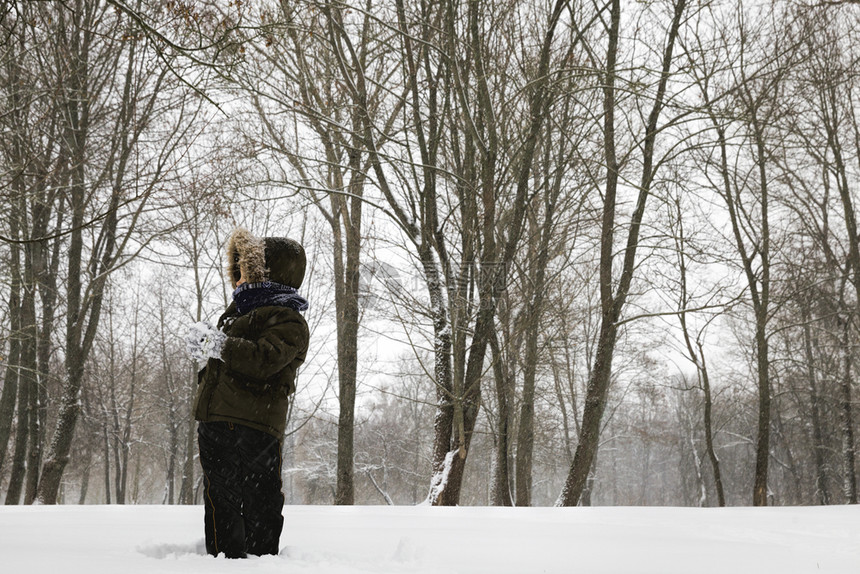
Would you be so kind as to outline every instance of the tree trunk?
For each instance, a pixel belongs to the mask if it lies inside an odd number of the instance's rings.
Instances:
[[[4,371],[4,381],[2,395],[0,399],[0,471],[2,471],[5,459],[15,411],[16,400],[18,391],[19,359],[19,344],[17,336],[11,336],[10,341],[10,347]],[[9,305],[13,332],[17,330],[19,322],[17,318],[19,305],[13,301],[13,305]]]
[[[86,502],[92,465],[92,454],[89,448],[87,450],[88,456],[87,456],[83,471],[83,475],[81,481],[81,485],[78,502],[79,505],[84,505]]]
[[[28,442],[28,432],[29,398],[30,386],[20,377],[18,388],[18,403],[16,432],[10,477],[5,500],[5,505],[16,505],[20,503],[25,476],[26,449]]]
[[[528,325],[525,340],[526,345],[523,376],[523,381],[517,438],[516,461],[516,506],[520,507],[531,506],[534,435],[534,409],[538,326],[533,324],[539,321],[530,311],[528,315]]]
[[[111,486],[110,457],[111,453],[108,429],[107,428],[107,424],[106,420],[103,424],[103,441],[104,453],[103,457],[104,467],[104,478],[105,500],[105,504],[111,504]]]
[[[483,305],[478,314],[466,370],[465,387],[461,395],[457,398],[459,413],[455,410],[455,427],[452,436],[453,447],[446,457],[446,464],[448,468],[446,485],[437,499],[438,506],[457,506],[459,502],[466,461],[477,419],[479,414],[481,397],[481,376],[483,371],[486,348],[490,339],[495,309],[489,305]]]
[[[175,412],[171,408],[169,416],[169,445],[167,471],[165,486],[164,504],[173,505],[175,501],[174,491],[175,485],[175,474],[178,446],[178,425],[176,419]]]
[[[840,389],[841,393],[839,406],[840,416],[842,447],[843,477],[843,487],[846,503],[851,504],[858,504],[857,483],[855,465],[855,447],[852,416],[852,382],[851,375],[852,365],[850,327],[850,323],[846,320],[843,325],[842,351],[843,372],[842,370]]]
[[[582,419],[579,441],[569,473],[562,491],[560,501],[562,506],[574,506],[579,502],[587,483],[598,449],[600,427],[611,376],[611,365],[617,331],[615,325],[616,321],[610,317],[604,317],[598,339],[596,354],[591,377],[588,385]]]
[[[718,500],[718,505],[722,507],[726,506],[724,490],[720,466],[720,462],[717,456],[713,439],[712,402],[711,387],[707,367],[702,346],[700,344],[699,349],[699,356],[702,364],[700,371],[704,394],[704,427],[706,442],[706,448],[709,459],[711,463]]]
[[[185,430],[185,453],[179,497],[179,504],[186,505],[194,504],[193,497],[194,471],[194,457],[195,447],[196,425],[193,417],[187,415],[183,417]],[[194,377],[196,386],[196,374]]]
[[[761,228],[761,243],[759,247],[761,263],[761,287],[759,300],[755,307],[756,330],[755,335],[759,405],[758,437],[756,447],[756,462],[753,501],[754,506],[766,506],[768,498],[768,467],[770,452],[771,393],[769,371],[769,355],[767,327],[769,318],[770,262],[770,249],[768,181],[766,171],[767,154],[765,150],[764,135],[754,112],[752,118],[755,137],[756,153],[756,161],[759,173]],[[754,289],[754,281],[749,288]]]
[[[512,421],[511,408],[513,385],[510,379],[500,347],[497,334],[494,332],[490,342],[493,355],[493,368],[498,406],[497,415],[497,427],[495,431],[495,444],[493,464],[492,483],[490,497],[492,506],[513,506],[513,501],[511,495],[511,488],[509,462]]]
[[[27,378],[31,384],[29,412],[29,439],[25,499],[25,504],[32,504],[36,499],[46,432],[47,400],[47,386],[56,297],[56,279],[59,263],[60,238],[56,238],[50,249],[47,241],[38,239],[48,235],[48,224],[55,198],[56,191],[46,192],[43,186],[38,190],[39,196],[33,200],[32,212],[31,241],[25,248],[25,274],[27,289],[24,299],[25,322],[32,323],[26,330],[30,348],[22,353],[22,366],[32,374]],[[42,304],[42,315],[41,326],[37,327],[36,304],[36,294],[38,290]],[[61,207],[58,211],[57,229],[61,226],[63,218]]]
[[[24,171],[28,161],[25,155],[24,131],[27,119],[23,117],[26,107],[21,100],[25,99],[22,90],[14,89],[10,91],[7,113],[14,127],[10,134],[4,133],[4,138],[9,137],[12,152],[7,169],[12,176],[10,186],[14,199],[10,203],[7,217],[10,239],[9,246],[9,308],[10,328],[8,357],[5,363],[4,384],[0,404],[0,472],[2,472],[6,458],[16,405],[16,396],[20,394],[22,319],[21,297],[24,290],[24,280],[22,276],[21,245],[15,241],[26,238],[26,212]],[[21,40],[19,48],[15,39],[7,38],[6,46],[8,50],[5,62],[7,69],[7,81],[9,86],[21,85],[19,59],[15,53],[17,47],[22,53],[26,48]],[[17,428],[21,427],[23,420],[18,418]]]
[[[695,425],[689,411],[683,405],[678,408],[679,420],[679,425],[685,425],[686,437],[693,460],[693,466],[695,473],[695,489],[698,493],[695,502],[697,507],[706,507],[708,498],[704,474],[703,463],[698,452]],[[683,464],[681,470],[682,476],[682,486],[684,487],[685,495],[688,489],[686,473]],[[683,452],[684,446],[684,438],[679,432],[679,451]]]
[[[140,482],[141,453],[141,449],[137,449],[135,459],[135,470],[133,480],[133,488],[131,502],[132,504],[136,504],[139,502]]]
[[[452,442],[455,416],[455,381],[462,381],[465,352],[465,330],[456,332],[454,344],[452,341],[452,330],[448,315],[448,302],[445,297],[442,281],[442,273],[426,241],[421,248],[425,279],[433,312],[434,340],[434,364],[436,411],[434,419],[433,470],[428,498],[430,504],[437,505],[441,494],[446,488],[452,460],[451,446]],[[465,284],[461,281],[455,295],[451,322],[464,319],[466,305],[465,294]],[[452,345],[454,355],[452,372]]]
[[[571,415],[568,411],[567,400],[564,393],[564,387],[562,383],[562,374],[558,365],[558,357],[551,356],[554,385],[557,400],[562,416],[563,443],[566,457],[565,461],[568,466],[572,463],[573,457],[573,453],[571,437]],[[577,427],[577,436],[578,434],[578,420],[576,419],[575,406],[571,409],[574,411],[573,415],[574,423]],[[565,368],[567,377],[572,377],[570,370]],[[575,404],[575,396],[572,396],[571,402]],[[568,386],[573,392],[573,384]],[[566,354],[569,351],[565,349]]]
[[[531,298],[527,305],[526,313],[525,356],[523,370],[523,385],[519,424],[517,436],[516,479],[516,506],[531,506],[534,435],[534,415],[535,383],[538,359],[538,342],[543,311],[546,285],[546,269],[549,258],[549,244],[554,224],[554,215],[560,184],[560,178],[552,191],[548,190],[544,205],[544,216],[536,258],[534,262],[531,292]]]
[[[180,491],[180,504],[189,505],[194,504],[194,500],[196,437],[197,424],[192,413],[193,403],[198,383],[198,370],[195,362],[190,359],[190,375],[187,380],[188,406],[182,417],[186,422],[185,445],[185,455],[182,480]],[[203,317],[204,286],[200,274],[200,255],[202,248],[199,241],[199,229],[200,211],[195,202],[193,208],[193,220],[194,224],[189,253],[191,259],[195,281],[196,311],[195,318],[198,323]]]
[[[117,440],[119,444],[119,465],[117,469],[118,476],[117,497],[117,504],[126,504],[128,489],[128,472],[131,447],[131,431],[133,423],[133,416],[135,401],[135,394],[137,382],[138,346],[138,309],[136,303],[133,322],[133,350],[131,360],[131,369],[129,385],[129,394],[126,406],[124,419],[122,423],[122,433],[118,433]],[[175,442],[173,452],[174,464],[178,448],[178,431],[174,425]],[[170,486],[173,487],[173,481]]]
[[[36,424],[30,417],[36,414],[32,403],[38,399],[32,396],[37,393],[36,365],[36,350],[37,338],[35,302],[35,288],[33,278],[33,245],[25,242],[22,250],[24,258],[22,270],[20,259],[21,248],[13,247],[12,289],[19,289],[11,297],[20,301],[20,306],[13,311],[17,314],[18,330],[11,335],[18,345],[15,369],[18,397],[16,433],[10,479],[5,504],[19,504],[25,487],[27,454],[28,448],[38,436],[29,437]],[[17,197],[12,205],[10,227],[16,239],[20,234],[25,240],[30,238],[33,232],[32,223],[28,218],[24,177],[22,173],[13,179],[12,185]],[[16,134],[15,158],[22,170],[25,162],[20,134]],[[34,470],[38,477],[38,467]]]
[[[757,321],[755,337],[757,365],[757,384],[759,396],[758,423],[756,449],[756,456],[753,503],[754,506],[767,506],[768,500],[768,465],[770,453],[770,435],[771,399],[769,375],[768,347],[766,329],[766,319],[761,313],[757,313]]]
[[[47,242],[40,242],[39,257],[39,264],[37,268],[37,285],[39,289],[41,302],[42,322],[39,335],[37,354],[38,372],[36,420],[38,439],[38,456],[34,457],[40,470],[42,462],[47,435],[48,384],[50,373],[50,360],[53,347],[52,340],[54,329],[57,294],[57,281],[60,259],[61,238],[56,238],[48,251]],[[64,211],[61,203],[57,209],[56,234],[61,229],[64,218]],[[38,481],[34,484],[33,497],[38,497]],[[49,205],[53,202],[45,201]],[[35,498],[29,501],[34,502]]]
[[[28,417],[28,448],[26,481],[24,503],[31,504],[35,501],[41,465],[41,446],[40,415],[41,411],[40,404],[40,382],[38,378],[38,371],[35,348],[36,344],[36,327],[35,320],[30,332],[34,337],[28,343],[33,349],[21,355],[26,356],[24,364],[29,366],[31,374],[28,378],[31,386],[29,394]],[[32,318],[35,319],[35,306],[32,310]]]
[[[353,191],[358,193],[352,199],[349,212],[346,208],[346,201],[337,197],[340,208],[334,207],[335,220],[338,227],[335,231],[336,238],[340,236],[340,226],[342,220],[345,238],[345,262],[341,258],[344,250],[336,248],[336,272],[340,268],[336,281],[339,285],[337,307],[339,399],[337,477],[335,505],[354,505],[354,418],[357,376],[359,312],[359,277],[362,201],[363,177],[353,177],[351,182]],[[344,262],[338,266],[338,260]]]
[[[11,279],[9,304],[10,330],[8,358],[5,362],[3,391],[0,397],[0,471],[3,470],[5,460],[15,412],[16,401],[19,390],[20,358],[21,341],[20,336],[21,324],[20,283],[20,248],[15,244],[10,244],[11,254]],[[13,215],[10,221],[16,220]],[[16,231],[12,237],[18,236]]]
[[[690,301],[688,295],[686,242],[681,204],[680,199],[676,202],[677,215],[676,248],[678,252],[681,297],[679,308],[679,319],[685,344],[690,360],[695,364],[697,371],[697,378],[702,388],[704,396],[703,407],[703,422],[707,455],[711,465],[719,507],[725,507],[725,497],[720,466],[713,441],[712,402],[710,379],[702,339],[703,331],[699,331],[695,347],[691,338],[686,317],[686,311]]]
[[[594,486],[596,475],[598,460],[598,452],[596,449],[587,477],[585,486],[580,501],[581,506],[588,507],[592,506],[592,496],[594,492]]]
[[[65,387],[61,399],[57,425],[43,470],[39,486],[39,500],[44,504],[57,504],[62,475],[68,462],[76,424],[80,409],[79,398],[83,375],[83,358],[80,353],[73,353],[66,358],[67,363]]]
[[[830,496],[827,486],[824,456],[826,447],[824,443],[821,416],[821,400],[819,396],[813,351],[809,309],[804,303],[802,312],[804,347],[807,381],[810,397],[811,420],[812,428],[815,475],[815,493],[820,504],[825,505],[830,504]]]

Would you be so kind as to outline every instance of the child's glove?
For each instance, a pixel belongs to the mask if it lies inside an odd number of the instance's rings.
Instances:
[[[227,335],[206,322],[199,322],[190,326],[186,339],[188,353],[199,363],[204,362],[210,358],[221,359],[221,350]]]

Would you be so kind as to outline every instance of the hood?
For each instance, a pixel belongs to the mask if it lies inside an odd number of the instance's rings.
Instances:
[[[298,289],[301,285],[305,274],[306,258],[304,250],[301,244],[291,239],[282,237],[256,237],[244,228],[237,228],[228,241],[226,253],[227,257],[226,265],[227,275],[234,289],[242,274],[248,283],[257,283],[267,281],[283,284]]]

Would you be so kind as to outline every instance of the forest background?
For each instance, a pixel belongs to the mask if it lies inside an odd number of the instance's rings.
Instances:
[[[289,504],[586,505],[804,505],[857,503],[856,447],[860,256],[856,206],[860,192],[860,5],[852,1],[628,0],[421,0],[309,1],[60,0],[0,4],[0,294],[0,495],[5,503],[200,503],[201,487],[191,409],[197,367],[186,354],[184,339],[189,323],[216,319],[231,298],[222,263],[225,240],[237,225],[263,235],[287,235],[304,243],[310,262],[302,292],[310,301],[311,351],[301,371],[283,446],[283,485]]]

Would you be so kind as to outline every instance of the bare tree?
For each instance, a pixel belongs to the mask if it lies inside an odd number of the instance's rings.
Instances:
[[[46,112],[57,127],[56,158],[49,182],[52,194],[66,206],[70,219],[56,237],[62,237],[67,247],[62,251],[67,279],[65,290],[66,318],[64,390],[54,434],[38,484],[39,499],[46,503],[56,503],[61,478],[69,458],[79,407],[79,396],[86,360],[94,340],[101,313],[103,292],[107,275],[136,254],[128,249],[149,200],[170,163],[177,144],[184,136],[193,109],[179,102],[170,112],[175,123],[167,123],[161,148],[141,162],[141,133],[150,128],[157,113],[166,118],[168,111],[156,105],[165,95],[166,70],[157,71],[153,62],[137,56],[147,45],[115,12],[102,3],[78,2],[72,8],[60,2],[26,6],[29,15],[17,14],[15,32],[23,35],[40,82],[58,82],[59,90],[47,90]],[[35,484],[38,468],[38,453],[33,449],[30,486]],[[40,264],[40,272],[55,273],[56,266]],[[33,425],[34,440],[41,431]],[[42,325],[52,325],[47,316]],[[93,245],[84,245],[91,237]]]
[[[605,160],[607,168],[604,201],[600,257],[601,328],[583,413],[582,432],[559,503],[568,506],[576,505],[580,499],[599,444],[600,423],[604,412],[612,367],[612,359],[618,331],[618,323],[628,295],[635,268],[641,223],[659,162],[655,164],[654,157],[660,115],[665,103],[667,85],[671,72],[675,45],[686,8],[685,0],[672,3],[672,19],[667,31],[660,67],[660,75],[646,124],[642,148],[642,171],[635,208],[631,215],[621,272],[616,282],[613,277],[614,241],[620,166],[618,159],[615,127],[617,63],[620,33],[621,3],[615,0],[611,3],[605,76],[603,111]]]
[[[354,449],[355,407],[358,372],[358,340],[360,321],[359,295],[362,231],[362,216],[370,162],[363,136],[362,114],[377,114],[382,95],[386,71],[386,50],[378,51],[372,43],[377,40],[379,24],[371,17],[352,18],[344,15],[344,8],[338,3],[325,3],[318,6],[325,21],[319,23],[316,16],[304,14],[295,6],[282,3],[278,12],[263,12],[265,45],[255,45],[257,64],[242,75],[234,75],[241,88],[252,97],[255,116],[260,126],[256,133],[246,133],[253,146],[263,150],[278,162],[285,161],[288,167],[277,176],[267,175],[267,183],[294,188],[313,203],[330,226],[332,238],[338,357],[339,405],[336,504],[354,504]],[[339,90],[329,79],[343,73],[340,34],[358,38],[354,48],[355,65],[371,76],[371,91],[360,93]],[[318,143],[319,157],[304,146],[302,130],[310,130]],[[285,111],[290,120],[282,120]]]
[[[849,79],[849,71],[856,66],[856,58],[850,63],[846,62],[846,56],[841,53],[839,37],[832,29],[826,29],[818,40],[824,45],[813,46],[810,51],[813,56],[818,74],[819,117],[825,130],[828,153],[824,163],[828,179],[832,177],[841,202],[848,246],[848,260],[851,268],[850,281],[854,288],[855,300],[860,306],[860,238],[858,234],[857,218],[849,180],[844,139],[845,127],[849,121],[853,123],[855,142],[854,152],[860,164],[860,143],[857,139],[858,126],[853,107],[852,93],[857,83],[855,78]],[[841,424],[844,477],[844,494],[849,504],[858,504],[858,491],[855,467],[855,441],[853,433],[852,398],[852,352],[849,348],[852,330],[849,321],[844,321],[842,338],[843,346],[843,364],[841,414]],[[850,109],[845,108],[845,97],[851,105]],[[853,315],[855,322],[857,316],[855,308]]]
[[[668,214],[673,224],[673,234],[679,274],[678,305],[678,317],[687,358],[692,362],[696,370],[696,386],[701,389],[703,394],[702,417],[706,453],[711,467],[719,507],[727,506],[719,458],[716,451],[714,440],[713,405],[713,393],[709,370],[705,352],[705,334],[707,326],[720,316],[714,313],[705,322],[704,326],[693,333],[688,320],[688,313],[693,306],[694,294],[689,291],[688,275],[691,258],[697,255],[696,248],[690,245],[691,241],[685,230],[681,198],[675,200],[674,213]],[[698,457],[695,453],[695,445],[692,446],[696,460],[697,473],[701,474]],[[692,421],[688,421],[692,433]]]

